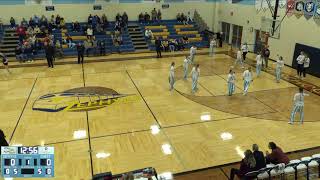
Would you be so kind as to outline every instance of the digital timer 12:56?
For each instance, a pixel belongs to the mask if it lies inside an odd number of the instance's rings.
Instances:
[[[18,147],[18,154],[38,154],[38,147]]]

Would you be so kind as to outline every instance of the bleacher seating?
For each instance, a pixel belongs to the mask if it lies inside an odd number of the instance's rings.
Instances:
[[[268,164],[266,168],[261,169],[257,171],[253,171],[246,174],[246,178],[251,179],[267,180],[272,179],[288,179],[297,180],[304,179],[308,180],[315,179],[319,179],[320,177],[320,154],[316,154],[311,157],[304,157],[300,159],[302,160],[297,159],[295,160],[291,160],[288,165],[280,164],[275,165],[271,164]]]

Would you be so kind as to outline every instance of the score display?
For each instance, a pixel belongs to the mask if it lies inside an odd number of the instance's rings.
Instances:
[[[5,147],[1,147],[1,170],[3,178],[8,178],[25,177],[23,178],[32,177],[48,177],[46,178],[54,177],[54,147],[47,147],[43,146],[37,147],[24,147],[9,146]]]

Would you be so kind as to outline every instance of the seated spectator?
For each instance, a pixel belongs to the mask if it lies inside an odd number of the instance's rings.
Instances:
[[[116,15],[115,20],[120,22],[121,20],[122,22],[122,18],[120,14],[121,13],[116,13],[118,14]]]
[[[103,13],[101,20],[102,18],[103,29],[106,30],[106,29],[109,25],[109,23],[106,15],[104,14]]]
[[[176,49],[176,43],[175,39],[171,40],[169,42],[169,48],[170,52],[174,52]]]
[[[61,17],[58,15],[57,15],[55,20],[55,24],[57,28],[59,28],[61,21]]]
[[[46,27],[47,29],[48,25],[48,20],[47,19],[43,14],[40,20],[40,25],[38,26],[42,27]]]
[[[55,57],[63,58],[64,54],[63,56],[63,50],[62,45],[58,39],[55,44]]]
[[[188,38],[185,34],[183,37],[183,39],[184,43],[183,41],[184,45],[185,45],[189,43]]]
[[[40,28],[36,25],[34,29],[34,34],[37,36],[35,37],[40,37],[41,32]]]
[[[274,142],[269,142],[269,146],[268,144],[269,149],[271,149],[271,153],[270,154],[267,150],[266,155],[266,163],[269,164],[269,163],[276,164],[282,163],[287,164],[289,163],[289,159],[287,155],[283,152],[281,148],[277,146]]]
[[[148,39],[152,39],[153,38],[153,34],[151,30],[147,28],[145,31],[145,37]]]
[[[15,20],[12,16],[10,19],[10,27],[13,29],[15,29],[16,23],[15,24]]]
[[[89,25],[93,25],[92,24],[93,17],[91,13],[88,17],[88,20],[87,21]]]
[[[65,35],[67,36],[65,40],[65,42],[68,46],[68,48],[74,48],[76,44],[74,43],[72,38],[69,34]]]
[[[21,25],[17,27],[16,31],[19,37],[19,41],[21,44],[23,40],[26,36],[26,33],[25,28]]]
[[[32,18],[30,18],[29,21],[29,26],[33,28],[35,27],[35,24]]]
[[[99,23],[98,22],[95,29],[97,33],[99,33],[103,32],[103,29],[101,24]]]
[[[52,15],[49,22],[48,27],[49,25],[52,30],[56,28],[55,18],[54,15]]]
[[[177,50],[184,50],[185,49],[183,41],[182,37],[181,39],[180,37],[177,41]]]
[[[252,152],[250,151],[252,150],[246,150],[244,154],[245,155],[244,160],[243,158],[240,165],[240,169],[238,169],[232,168],[230,174],[230,180],[233,180],[235,175],[236,175],[240,178],[238,179],[244,179],[246,173],[250,172],[255,170],[256,166],[256,162]]]
[[[17,46],[15,49],[15,52],[16,58],[20,63],[25,62],[26,57],[25,56],[23,52],[23,50],[21,46]]]
[[[191,15],[190,11],[189,11],[186,18],[187,18],[187,23],[192,22],[193,22],[193,19]]]
[[[73,23],[72,24],[72,30],[75,32],[80,32],[81,31],[81,27],[78,21],[77,21]]]
[[[105,55],[106,53],[105,40],[100,40],[98,43],[98,44],[100,55],[101,56]]]
[[[29,26],[26,32],[26,35],[31,36],[35,35],[34,34],[34,31],[32,27],[30,26]]]
[[[156,22],[157,16],[157,12],[155,8],[151,11],[151,16],[152,22]]]
[[[162,43],[162,50],[166,52],[169,50],[169,44],[168,40],[162,40],[161,45]]]
[[[121,25],[120,21],[116,21],[115,24],[115,25],[114,29],[120,32],[121,32]]]
[[[183,12],[181,15],[181,20],[184,25],[188,24],[187,23],[187,18],[184,14]]]
[[[33,20],[34,24],[38,26],[40,25],[40,20],[38,16],[36,15],[34,15]]]
[[[93,45],[91,39],[88,39],[84,41],[84,45],[87,57],[89,56],[89,52],[92,51],[93,47]]]
[[[266,162],[265,157],[262,151],[259,151],[259,148],[257,144],[253,144],[252,146],[253,154],[254,157],[256,162],[256,170],[258,170],[266,167]]]
[[[157,17],[158,23],[161,23],[162,18],[162,14],[160,10],[160,8],[157,13]]]
[[[180,13],[178,13],[176,17],[176,18],[178,22],[182,22],[182,19]]]
[[[122,16],[122,21],[124,25],[125,28],[128,24],[128,16],[126,12],[124,12]]]
[[[96,14],[95,16],[92,17],[92,24],[91,24],[93,29],[95,29],[96,26],[98,22],[98,18]]]
[[[93,37],[93,29],[89,26],[86,31],[87,38],[90,39]]]
[[[138,17],[139,22],[141,25],[144,21],[144,14],[141,12]]]
[[[148,24],[149,24],[150,20],[150,15],[146,12],[145,11],[144,18],[144,22]]]
[[[26,30],[28,27],[28,23],[25,19],[24,17],[21,22],[21,26],[25,28]]]
[[[65,29],[66,28],[66,24],[64,18],[61,18],[60,21],[60,25],[57,27],[60,29]]]

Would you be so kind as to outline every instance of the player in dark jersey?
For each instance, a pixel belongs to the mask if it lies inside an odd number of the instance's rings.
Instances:
[[[0,57],[2,58],[2,62],[6,70],[10,73],[11,73],[9,70],[8,64],[8,60],[5,54],[4,54],[0,52]]]

